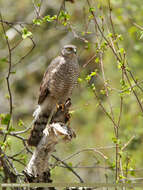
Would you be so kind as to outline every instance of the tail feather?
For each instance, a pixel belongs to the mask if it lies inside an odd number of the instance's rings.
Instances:
[[[33,130],[32,128],[30,136],[28,140],[28,142],[27,140],[28,145],[33,146],[37,146],[41,139],[43,135],[43,130],[44,130],[46,126],[50,115],[50,111],[48,110],[47,109],[46,113],[44,113],[41,111],[41,107],[39,105],[38,107],[35,111],[33,115],[34,117],[34,121]]]
[[[65,103],[64,105],[59,105],[56,110],[55,110],[54,106],[49,108],[43,111],[39,105],[37,109],[36,109],[33,115],[35,117],[34,121],[34,125],[29,138],[28,141],[28,145],[33,146],[37,146],[39,143],[44,134],[43,135],[43,130],[44,130],[48,122],[50,121],[50,123],[54,123],[58,122],[65,123],[69,122],[70,118],[69,109],[71,105],[71,101],[69,98]],[[72,131],[71,134],[72,136],[76,136],[75,135]]]

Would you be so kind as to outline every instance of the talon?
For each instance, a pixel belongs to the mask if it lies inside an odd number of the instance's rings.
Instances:
[[[65,107],[64,104],[60,105],[62,106],[62,110],[63,112]]]
[[[70,118],[71,118],[70,114],[65,114],[65,123],[70,122]]]

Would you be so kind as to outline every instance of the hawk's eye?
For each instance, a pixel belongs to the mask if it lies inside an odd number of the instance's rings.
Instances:
[[[72,51],[74,49],[70,48],[66,48],[68,52],[69,51]]]

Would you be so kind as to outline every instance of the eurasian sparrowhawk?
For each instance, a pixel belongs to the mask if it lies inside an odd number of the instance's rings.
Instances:
[[[42,82],[40,86],[40,92],[38,102],[38,107],[35,111],[33,115],[35,117],[34,126],[35,132],[40,130],[43,131],[46,126],[46,125],[51,114],[55,108],[57,104],[64,104],[68,98],[70,98],[74,87],[76,85],[79,74],[79,66],[76,53],[77,53],[77,51],[76,46],[72,45],[67,45],[65,46],[64,46],[61,52],[61,55],[57,57],[53,60],[52,61],[48,67],[47,70],[44,75]],[[34,131],[30,140],[30,137],[27,144],[31,145],[35,145],[34,141],[33,143]]]

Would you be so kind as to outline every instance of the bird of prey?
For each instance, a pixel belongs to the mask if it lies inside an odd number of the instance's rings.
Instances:
[[[70,98],[74,87],[76,86],[78,77],[79,75],[79,66],[77,58],[77,50],[76,46],[72,45],[66,45],[62,48],[61,53],[61,55],[52,60],[45,73],[42,81],[40,87],[40,92],[38,102],[38,106],[33,115],[35,119],[34,122],[34,126],[35,132],[38,131],[43,131],[45,128],[49,119],[53,113],[56,107],[56,105],[60,105],[65,103],[68,98]],[[28,144],[31,145],[35,146],[35,144],[33,140],[37,133],[34,133],[34,130],[32,135],[31,133],[31,136],[28,141]]]

